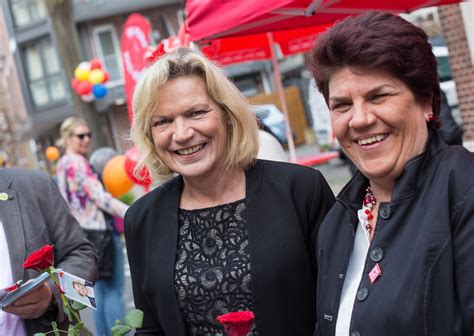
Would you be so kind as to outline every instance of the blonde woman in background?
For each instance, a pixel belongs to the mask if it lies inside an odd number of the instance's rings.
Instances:
[[[90,149],[91,132],[87,124],[83,119],[72,117],[65,120],[60,127],[60,134],[61,138],[58,144],[65,148],[65,152],[59,161],[57,167],[57,176],[59,189],[69,205],[72,213],[95,246],[99,257],[99,277],[95,285],[95,292],[97,307],[95,314],[96,335],[108,335],[116,319],[121,319],[124,314],[124,308],[122,296],[123,282],[123,259],[119,237],[111,232],[111,225],[107,223],[104,213],[123,218],[128,206],[123,203],[105,191],[101,182],[89,163],[86,157]],[[113,240],[109,244],[104,241]],[[104,252],[108,249],[110,253]]]

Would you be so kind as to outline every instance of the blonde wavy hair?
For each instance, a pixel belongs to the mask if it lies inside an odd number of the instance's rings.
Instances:
[[[65,149],[66,149],[67,143],[68,138],[72,136],[74,133],[75,128],[80,125],[88,127],[88,126],[87,122],[83,119],[78,117],[68,117],[70,118],[65,119],[62,123],[59,130],[60,135],[60,139],[56,142],[56,145]]]
[[[134,90],[132,104],[134,116],[131,132],[131,137],[142,156],[137,164],[134,173],[138,177],[142,167],[146,165],[152,177],[157,178],[166,177],[173,173],[156,152],[152,136],[150,119],[157,106],[157,93],[164,84],[176,78],[186,76],[197,76],[205,82],[208,94],[220,108],[224,111],[227,128],[228,151],[225,161],[227,169],[238,167],[245,169],[255,162],[258,151],[258,128],[256,118],[249,108],[248,102],[235,85],[230,81],[222,70],[198,51],[190,48],[180,48],[173,52],[162,56],[143,73]]]

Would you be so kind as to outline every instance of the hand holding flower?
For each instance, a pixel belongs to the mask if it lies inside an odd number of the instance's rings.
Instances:
[[[70,326],[68,331],[58,330],[56,322],[52,321],[51,324],[53,328],[52,332],[57,335],[61,332],[77,334],[82,331],[85,335],[89,335],[89,332],[81,320],[78,310],[85,308],[85,306],[80,304],[78,305],[73,302],[71,302],[65,297],[63,292],[55,275],[54,260],[54,245],[46,245],[29,255],[23,264],[23,269],[34,269],[41,272],[47,272],[59,290],[64,311],[69,320]],[[34,313],[31,318],[42,316],[50,306],[52,298],[52,290],[46,282],[45,284],[15,302],[12,309],[17,308],[23,308],[24,314],[30,312],[28,307],[24,307],[25,305],[18,307],[20,303],[30,304],[31,302],[35,303],[35,300],[41,296],[49,295],[49,301],[44,310],[44,302],[42,301],[41,307],[42,313],[38,315]]]
[[[87,307],[78,301],[70,301],[65,295],[56,277],[56,273],[63,277],[65,272],[61,271],[57,272],[54,267],[54,245],[46,245],[31,254],[25,261],[23,265],[23,269],[34,269],[41,272],[47,272],[55,284],[59,291],[63,309],[69,321],[69,326],[68,330],[60,330],[57,323],[51,320],[52,331],[45,333],[38,333],[33,336],[45,336],[49,334],[59,335],[64,334],[75,336],[84,335],[88,336],[89,332],[80,317],[78,311]],[[23,318],[36,318],[42,316],[51,305],[52,297],[52,290],[46,282],[35,290],[19,299],[13,304],[4,310],[16,314]],[[111,331],[112,336],[122,336],[127,334],[134,328],[141,328],[143,320],[143,312],[139,310],[135,309],[125,315],[124,321],[116,320],[115,324]],[[12,286],[3,290],[5,291],[13,290],[18,287],[18,283]]]
[[[47,283],[43,283],[43,284],[34,290],[15,301],[14,303],[4,308],[4,311],[18,316],[23,319],[34,319],[39,317],[43,315],[49,308],[51,304],[52,300],[52,291],[50,287]]]

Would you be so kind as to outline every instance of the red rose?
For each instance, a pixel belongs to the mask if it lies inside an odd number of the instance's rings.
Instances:
[[[252,328],[253,321],[254,315],[252,311],[242,311],[238,312],[232,312],[218,316],[217,319],[223,326],[228,336],[244,336],[248,334]]]
[[[6,293],[11,292],[19,288],[19,286],[20,286],[18,282],[8,287],[3,289],[3,291],[8,292]]]
[[[29,255],[23,264],[23,269],[34,269],[40,271],[42,271],[54,265],[54,245],[46,245]]]

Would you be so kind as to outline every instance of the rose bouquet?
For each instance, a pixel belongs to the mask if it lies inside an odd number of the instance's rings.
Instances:
[[[238,312],[231,312],[218,316],[217,319],[223,326],[228,336],[246,336],[251,331],[254,319],[254,315],[252,311],[240,311]]]

